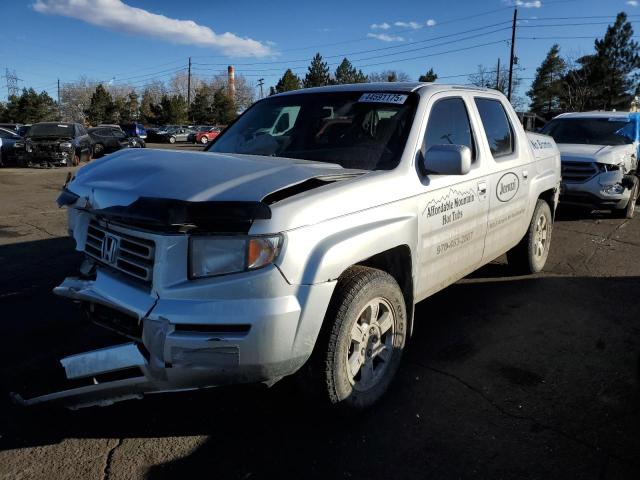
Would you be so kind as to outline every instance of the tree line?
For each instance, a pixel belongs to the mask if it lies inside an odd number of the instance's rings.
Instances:
[[[530,110],[546,118],[550,118],[560,113],[569,111],[604,110],[618,109],[628,110],[634,97],[640,95],[640,48],[638,42],[633,40],[633,29],[625,13],[621,12],[617,16],[615,23],[609,26],[603,38],[594,40],[594,52],[575,59],[561,56],[559,44],[553,45],[538,68],[530,89],[527,93],[531,100]]]
[[[75,82],[62,85],[59,106],[46,92],[38,93],[33,89],[24,89],[20,95],[10,96],[6,104],[0,103],[0,122],[31,123],[48,120],[79,121],[91,124],[137,121],[148,124],[180,124],[190,122],[205,124],[227,124],[254,102],[254,89],[242,75],[236,76],[235,94],[232,99],[228,93],[227,76],[224,72],[208,79],[192,76],[190,83],[185,73],[174,75],[168,83],[157,81],[147,84],[142,91],[127,85],[113,85],[93,82],[84,77]],[[559,44],[553,45],[538,68],[530,89],[526,94],[530,99],[530,110],[546,118],[550,118],[564,111],[581,111],[593,109],[628,109],[634,96],[640,95],[640,46],[633,38],[634,32],[626,14],[621,12],[602,38],[595,39],[593,52],[574,59],[561,56]],[[270,88],[270,95],[303,88],[352,83],[410,81],[410,75],[398,70],[388,70],[365,74],[345,57],[333,73],[319,52],[312,59],[304,77],[296,75],[292,69],[287,69],[275,85]],[[477,72],[469,76],[467,83],[496,89],[506,93],[509,69],[504,65],[491,69],[479,64]],[[527,102],[517,94],[522,82],[517,67],[514,72],[512,102],[517,109],[526,108]],[[432,67],[417,79],[424,82],[434,82],[439,78]],[[190,96],[192,105],[186,104]]]

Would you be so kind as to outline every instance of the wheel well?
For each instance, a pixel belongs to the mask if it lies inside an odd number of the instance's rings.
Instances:
[[[552,215],[554,218],[555,214],[556,206],[557,206],[554,201],[555,197],[556,191],[555,189],[550,189],[541,193],[539,197],[537,198],[544,200],[549,206],[552,212]]]
[[[360,265],[378,269],[384,271],[389,274],[396,280],[402,291],[407,309],[408,331],[410,335],[413,329],[414,300],[413,289],[412,261],[410,248],[406,245],[401,245],[380,253],[358,263]]]

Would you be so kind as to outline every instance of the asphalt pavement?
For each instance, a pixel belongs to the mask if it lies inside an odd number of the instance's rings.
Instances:
[[[68,170],[2,169],[0,173],[0,468],[0,479],[76,479],[191,478],[242,479],[280,478],[369,479],[439,478],[640,479],[640,303],[640,214],[632,220],[613,219],[606,213],[561,212],[554,229],[549,261],[543,274],[512,277],[503,257],[417,306],[415,330],[394,385],[380,404],[361,416],[345,417],[320,407],[299,394],[292,382],[283,381],[272,388],[229,388],[190,393],[156,395],[107,407],[71,411],[55,409],[24,409],[9,404],[8,391],[39,394],[59,385],[64,380],[59,357],[121,342],[120,338],[86,322],[72,303],[56,297],[50,292],[64,277],[75,273],[81,258],[66,235],[65,213],[54,202]]]

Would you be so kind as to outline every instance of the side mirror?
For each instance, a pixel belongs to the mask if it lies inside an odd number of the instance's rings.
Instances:
[[[444,145],[435,145],[430,148],[422,158],[423,167],[426,172],[445,175],[465,175],[471,170],[471,151],[468,146],[458,145],[442,144]]]

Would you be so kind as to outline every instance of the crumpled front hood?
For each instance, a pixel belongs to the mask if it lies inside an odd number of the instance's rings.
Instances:
[[[141,197],[182,200],[189,202],[201,202],[212,201],[231,202],[244,201],[253,202],[260,201],[269,194],[312,178],[325,177],[351,177],[365,172],[344,169],[338,165],[273,157],[222,154],[202,152],[181,152],[170,150],[126,149],[92,162],[78,171],[75,178],[67,187],[71,192],[87,199],[94,209],[103,209],[116,205],[125,206],[131,204]]]
[[[628,156],[634,153],[634,145],[623,145],[609,146],[582,144],[557,144],[561,154],[562,162],[582,162],[586,161],[609,164],[619,164]]]

